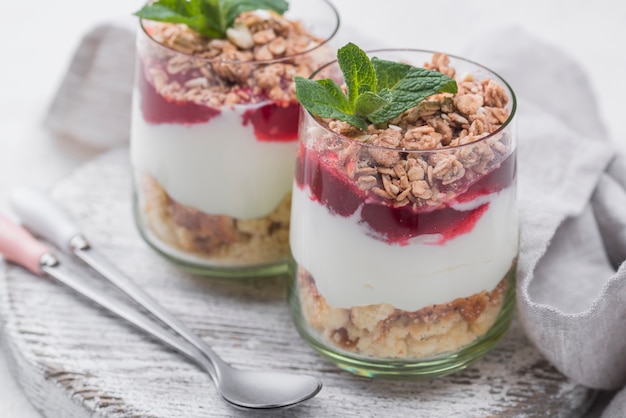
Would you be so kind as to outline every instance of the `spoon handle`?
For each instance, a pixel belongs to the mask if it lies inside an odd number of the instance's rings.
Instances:
[[[208,372],[212,379],[216,379],[212,372],[212,368],[204,356],[194,347],[138,312],[131,308],[83,281],[77,276],[70,274],[63,270],[58,266],[54,266],[42,265],[42,271],[51,277],[123,319],[174,349],[199,365]]]
[[[150,296],[130,279],[97,252],[90,248],[73,248],[74,254],[133,300],[169,327],[193,346],[205,355],[209,361],[213,372],[219,374],[219,367],[222,361],[213,350],[204,343],[197,335]]]
[[[205,357],[193,346],[156,324],[148,318],[77,277],[65,271],[50,249],[40,243],[23,228],[15,224],[0,213],[0,253],[4,255],[6,259],[29,270],[38,276],[43,277],[48,276],[65,285],[109,311],[113,313],[181,353],[207,370],[215,381],[215,377],[211,372],[212,368]]]
[[[65,212],[44,192],[33,188],[25,187],[19,187],[12,190],[10,198],[11,207],[21,220],[22,225],[35,234],[44,238],[58,248],[65,250],[69,247],[71,240],[76,236],[80,235],[80,231]]]
[[[0,214],[0,252],[6,259],[27,269],[35,274],[41,275],[41,261],[44,256],[51,253],[48,248],[33,238],[27,231],[20,227],[4,216]]]
[[[36,189],[22,187],[14,190],[11,196],[11,205],[26,227],[32,232],[52,242],[59,248],[66,251],[70,251],[141,306],[177,333],[205,355],[210,362],[212,371],[219,377],[219,367],[225,364],[214,351],[183,323],[170,313],[138,286],[127,276],[94,250],[67,213],[47,194]]]

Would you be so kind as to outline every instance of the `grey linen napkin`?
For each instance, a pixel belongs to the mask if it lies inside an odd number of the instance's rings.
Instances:
[[[464,56],[494,69],[511,84],[518,98],[519,170],[519,197],[521,232],[517,293],[519,316],[528,336],[543,354],[564,374],[573,380],[591,388],[620,391],[602,413],[602,418],[623,417],[626,412],[626,342],[626,195],[626,160],[617,154],[601,121],[588,80],[578,65],[558,50],[538,41],[519,29],[512,28],[485,35],[473,43]],[[127,139],[133,62],[133,33],[122,28],[102,26],[89,33],[78,50],[65,81],[61,86],[47,119],[48,127],[93,144],[115,144]],[[113,103],[118,107],[113,111],[103,111]],[[112,131],[105,129],[112,126],[118,127]]]
[[[614,151],[599,116],[588,80],[577,63],[556,49],[539,42],[518,29],[509,29],[486,36],[469,49],[467,56],[488,66],[510,82],[519,99],[519,202],[521,233],[517,291],[518,313],[527,335],[553,365],[571,379],[592,388],[611,390],[623,388],[626,380],[626,159]],[[603,417],[626,417],[626,389],[622,389],[603,413]]]
[[[53,100],[44,122],[45,126],[57,135],[69,138],[97,149],[104,149],[127,142],[129,137],[131,96],[132,88],[135,44],[133,31],[122,24],[103,24],[94,28],[84,36],[74,55],[69,67]]]

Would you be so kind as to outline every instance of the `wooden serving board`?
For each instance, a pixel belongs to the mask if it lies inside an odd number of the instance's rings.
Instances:
[[[159,256],[142,241],[134,225],[131,207],[131,178],[127,147],[107,153],[82,167],[54,188],[53,195],[70,213],[96,248],[193,329],[227,361],[238,367],[249,369],[274,369],[317,376],[324,382],[324,388],[315,398],[296,408],[261,415],[276,417],[526,417],[543,416],[572,418],[582,416],[593,400],[596,393],[568,380],[553,368],[529,342],[516,321],[500,345],[483,359],[466,370],[445,378],[427,381],[368,379],[342,371],[316,353],[301,340],[291,322],[286,301],[286,277],[280,277],[253,281],[219,280],[184,274]],[[0,311],[3,321],[3,346],[13,363],[15,375],[26,394],[44,416],[54,418],[85,417],[248,417],[256,414],[234,409],[221,401],[207,375],[184,358],[56,283],[36,277],[15,265],[0,265]],[[96,281],[97,277],[77,262],[64,258],[84,280]]]

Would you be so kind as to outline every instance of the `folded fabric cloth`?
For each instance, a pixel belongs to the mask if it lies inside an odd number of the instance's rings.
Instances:
[[[131,100],[135,46],[133,31],[123,24],[103,24],[94,28],[83,38],[74,55],[67,72],[52,102],[44,123],[55,134],[67,137],[97,149],[104,149],[127,142],[129,137]]]
[[[471,48],[467,56],[493,69],[510,82],[518,97],[519,125],[519,200],[521,231],[517,294],[519,316],[528,336],[557,369],[573,380],[589,387],[608,390],[623,388],[626,383],[626,209],[626,158],[617,154],[600,119],[588,80],[578,65],[563,53],[532,38],[518,29],[510,29],[485,37]],[[626,389],[622,389],[601,417],[623,417],[626,413]]]
[[[626,158],[618,155],[601,121],[588,80],[576,62],[557,50],[536,40],[518,28],[509,28],[477,39],[466,52],[465,57],[481,63],[502,75],[512,86],[518,98],[519,170],[519,198],[521,230],[517,293],[519,316],[530,339],[558,370],[576,382],[596,389],[621,390],[603,412],[602,418],[621,417],[626,414],[626,320],[626,183]],[[127,140],[130,112],[133,59],[133,36],[131,31],[113,26],[102,26],[89,33],[79,48],[48,115],[47,124],[55,131],[98,146],[117,144]]]

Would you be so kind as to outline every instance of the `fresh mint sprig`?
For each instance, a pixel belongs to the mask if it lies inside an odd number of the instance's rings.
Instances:
[[[370,60],[364,51],[351,42],[338,50],[337,61],[343,74],[347,95],[337,83],[330,79],[312,80],[301,77],[295,77],[296,95],[302,106],[311,113],[321,117],[338,119],[365,130],[368,123],[377,124],[385,123],[418,104],[426,98],[436,93],[445,92],[455,94],[458,88],[455,80],[439,72],[412,66],[407,64],[379,59],[375,57]]]
[[[225,38],[227,29],[233,26],[234,21],[241,13],[258,9],[271,10],[281,14],[288,10],[288,3],[284,0],[158,0],[145,6],[134,14],[143,19],[187,25],[191,29],[208,38]]]

